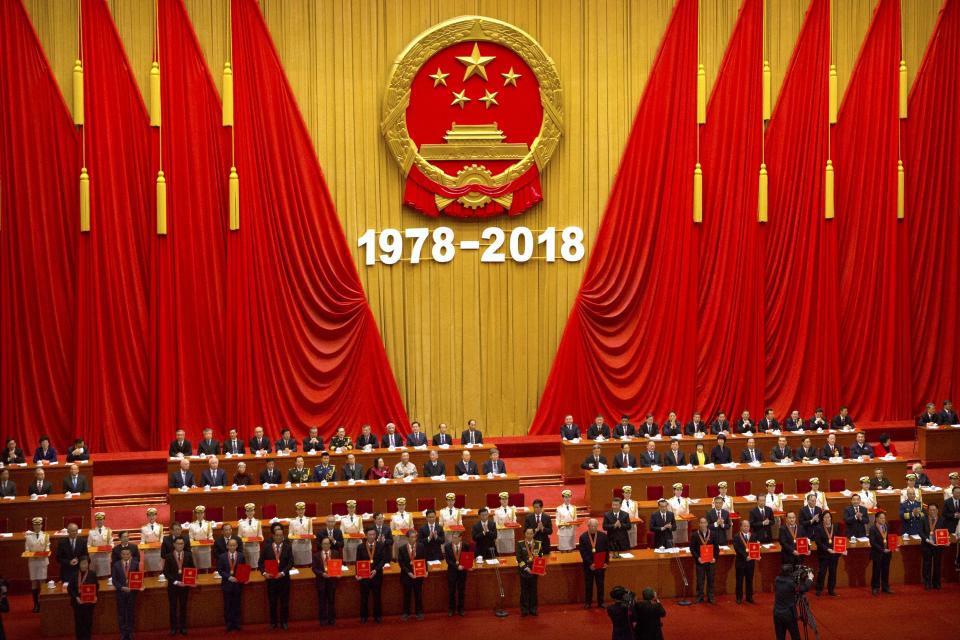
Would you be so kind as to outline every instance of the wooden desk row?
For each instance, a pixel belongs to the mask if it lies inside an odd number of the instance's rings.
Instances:
[[[917,435],[919,447],[919,455],[924,464],[934,463],[939,464],[955,464],[960,463],[960,425],[954,425],[948,426],[942,425],[935,428],[917,427]]]
[[[847,489],[854,490],[859,489],[859,478],[863,476],[873,476],[874,469],[881,467],[888,478],[898,478],[907,467],[903,458],[888,460],[874,458],[866,461],[845,460],[837,464],[822,461],[818,464],[796,463],[789,465],[765,463],[755,466],[740,463],[733,469],[718,464],[714,468],[696,467],[688,470],[675,467],[663,467],[658,471],[648,468],[625,471],[617,469],[610,469],[603,473],[587,471],[585,497],[592,513],[599,513],[608,509],[614,490],[626,485],[632,486],[634,496],[645,500],[648,487],[655,486],[663,488],[664,498],[672,495],[672,485],[678,482],[689,485],[689,496],[708,496],[708,488],[724,480],[728,482],[730,494],[735,494],[735,481],[750,481],[751,487],[742,494],[764,493],[766,480],[771,478],[783,483],[785,493],[791,493],[798,479],[819,478],[821,488],[828,488],[830,480],[843,480]]]
[[[35,483],[35,471],[38,466],[43,467],[45,474],[45,479],[51,483],[53,491],[58,493],[62,491],[64,478],[69,475],[69,470],[72,463],[65,462],[65,456],[62,456],[57,464],[49,464],[37,465],[31,462],[20,464],[1,466],[10,471],[10,479],[16,486],[18,495],[28,495],[30,485]],[[85,477],[88,483],[88,488],[93,492],[94,472],[94,463],[92,457],[90,461],[77,462],[81,475]]]
[[[606,573],[607,589],[620,583],[636,592],[652,585],[663,599],[694,592],[695,573],[693,561],[689,554],[658,554],[650,550],[632,551],[633,558],[612,559]],[[553,553],[548,559],[547,574],[539,579],[539,603],[545,605],[583,602],[583,571],[578,552]],[[222,596],[219,581],[211,575],[200,575],[196,589],[189,594],[188,627],[221,626]],[[135,622],[137,631],[166,629],[168,625],[167,587],[155,578],[146,578],[145,591],[137,595]],[[68,594],[59,589],[44,589],[41,594],[41,633],[48,637],[68,635],[73,631],[71,624],[64,624],[72,615]],[[499,601],[496,568],[485,565],[471,572],[467,580],[466,605],[472,611],[493,609]],[[317,620],[317,602],[312,571],[303,568],[292,580],[290,607],[291,620]],[[869,548],[863,543],[851,545],[849,555],[840,561],[837,581],[840,586],[869,588]],[[891,560],[890,583],[920,582],[920,543],[905,543]],[[260,624],[268,622],[264,579],[255,573],[243,593],[243,624]],[[447,587],[445,565],[431,567],[423,589],[425,612],[441,612],[447,609]],[[359,616],[359,585],[348,566],[345,577],[339,578],[336,599],[337,618],[351,618]],[[94,633],[117,633],[115,591],[102,580],[100,597],[94,617]],[[781,566],[779,546],[775,544],[764,550],[754,579],[756,590],[769,593]],[[401,588],[396,564],[385,571],[383,594],[384,616],[401,614]],[[513,557],[501,558],[500,572],[507,607],[516,607],[519,601],[519,577]],[[733,594],[735,578],[733,553],[731,549],[722,551],[717,565],[715,590],[718,595]],[[947,568],[955,546],[945,551],[943,578],[945,582],[956,582],[956,572]],[[679,565],[691,583],[689,590],[685,589]]]
[[[452,445],[446,448],[430,447],[425,449],[409,448],[360,450],[356,449],[337,453],[331,451],[331,463],[336,465],[338,479],[349,454],[353,454],[365,473],[379,457],[383,457],[390,470],[399,462],[404,451],[410,453],[410,460],[421,473],[423,466],[429,459],[429,450],[436,450],[440,460],[444,462],[448,474],[453,474],[455,464],[461,460],[463,451],[471,451],[471,460],[477,463],[478,469],[482,469],[483,463],[489,459],[489,452],[493,447],[489,445],[478,445],[471,447]],[[226,473],[231,482],[240,461],[246,463],[248,473],[257,481],[262,470],[266,468],[266,459],[273,459],[277,468],[281,470],[285,482],[287,475],[287,471],[294,466],[297,456],[304,456],[305,466],[312,468],[320,464],[320,452],[311,453],[298,452],[287,455],[279,455],[257,456],[249,454],[241,456],[218,456],[219,465]],[[200,475],[208,466],[206,459],[196,456],[189,457],[192,471],[199,485]],[[168,475],[180,469],[180,459],[169,458],[167,463]]]
[[[41,516],[45,518],[46,528],[51,529],[64,526],[64,517],[82,517],[82,526],[87,527],[91,522],[91,509],[93,497],[91,493],[82,493],[68,498],[63,494],[51,494],[44,498],[32,499],[28,496],[19,496],[14,499],[6,499],[0,500],[0,530],[5,532],[18,531],[24,531],[31,527],[31,522],[33,517]]]
[[[595,441],[583,439],[576,443],[564,440],[561,444],[561,456],[562,476],[564,481],[583,478],[586,472],[579,466],[592,452]],[[830,433],[835,434],[837,447],[850,447],[855,441],[857,431],[826,430],[820,433],[813,431],[806,431],[800,435],[794,432],[782,432],[791,448],[799,447],[804,437],[810,437],[813,445],[819,449],[824,446]],[[621,444],[630,443],[630,453],[639,460],[642,453],[646,448],[648,438],[633,438],[626,440],[607,440],[600,442],[602,455],[608,459],[609,467],[613,466],[614,458],[621,450]],[[678,439],[680,449],[687,458],[696,451],[697,443],[703,443],[707,455],[718,442],[716,436],[709,435],[699,438],[685,435]],[[765,433],[753,434],[756,446],[765,459],[769,459],[772,450],[778,442],[778,436]],[[749,437],[732,433],[725,443],[731,449],[734,460],[738,461],[742,452],[746,447]],[[655,441],[657,451],[662,457],[669,451],[672,438],[664,437]]]

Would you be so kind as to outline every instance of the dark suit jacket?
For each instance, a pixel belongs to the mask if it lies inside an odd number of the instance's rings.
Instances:
[[[772,524],[774,520],[773,510],[769,507],[764,506],[760,507],[755,507],[750,511],[749,518],[751,528],[751,532],[756,540],[760,542],[767,543],[772,542]],[[769,520],[770,524],[763,526],[763,520]]]
[[[79,574],[75,574],[75,576],[70,579],[67,585],[67,590],[71,598],[71,605],[75,605],[77,604],[76,600],[80,597],[80,586]],[[97,585],[96,590],[97,594],[99,594],[98,578],[95,571],[89,569],[83,581],[83,584],[90,584]],[[95,606],[93,605],[84,605],[87,606]]]
[[[735,566],[739,568],[745,568],[750,561],[747,543],[743,539],[742,535],[738,531],[733,537],[732,545],[736,554],[735,562]],[[751,532],[751,536],[749,542],[760,542]]]
[[[713,533],[712,529],[708,529],[707,538],[705,543],[701,542],[700,537],[700,531],[698,526],[689,533],[690,542],[689,546],[691,555],[695,561],[695,565],[699,563],[701,547],[707,544],[711,544],[714,548],[714,559],[719,560],[720,555],[719,544],[717,541],[717,536]]]
[[[819,418],[819,419],[814,416],[807,421],[809,428],[814,430],[819,429],[825,430],[829,428],[829,421],[824,417]]]
[[[221,535],[222,536],[216,538],[214,544],[212,552],[213,552],[214,564],[218,563],[220,556],[227,553],[227,543],[228,539]],[[234,539],[237,543],[238,552],[243,549],[243,543],[239,536],[232,534],[229,539]]]
[[[319,547],[312,555],[312,563],[311,568],[317,581],[324,580],[323,575],[325,568],[323,565],[322,551]],[[330,551],[330,559],[342,559],[342,555],[340,551],[332,549]],[[336,580],[336,578],[327,578],[329,579]]]
[[[342,478],[345,480],[359,480],[363,479],[364,470],[360,464],[355,463],[353,464],[344,464],[342,471]]]
[[[784,425],[786,431],[798,431],[807,427],[802,418],[798,418],[795,422],[792,418],[787,418]]]
[[[762,418],[759,423],[758,428],[760,432],[765,432],[772,431],[780,429],[780,425],[778,421],[774,419],[768,421],[766,418]]]
[[[638,600],[635,604],[634,609],[634,615],[635,625],[634,630],[636,638],[642,638],[645,640],[663,640],[661,619],[666,617],[666,612],[662,604],[658,602]]]
[[[629,514],[619,509],[617,512],[609,511],[605,512],[603,517],[602,526],[603,530],[607,533],[610,546],[619,550],[626,550],[629,546],[629,542],[628,531],[634,526],[629,521]],[[622,524],[620,529],[614,528],[618,520]]]
[[[259,478],[261,485],[268,482],[271,484],[278,484],[283,483],[281,471],[275,467],[272,471],[266,468],[261,471]]]
[[[685,433],[688,435],[694,435],[699,432],[700,433],[707,433],[709,427],[706,423],[701,421],[695,425],[692,420],[685,425]]]
[[[794,460],[799,461],[806,459],[818,459],[819,457],[816,447],[805,448],[801,446],[794,450]]]
[[[365,436],[362,434],[359,435],[356,442],[356,447],[360,449],[364,448],[365,446],[369,445],[373,448],[378,448],[379,442],[377,435],[371,432],[369,436]]]
[[[189,550],[191,546],[189,536],[185,533],[181,532],[181,535],[174,537],[170,534],[165,535],[161,543],[161,557],[165,557],[174,550],[174,543],[176,539],[183,539],[185,544],[185,550]]]
[[[476,554],[482,557],[487,558],[497,557],[495,546],[497,535],[496,525],[492,517],[487,522],[487,532],[483,533],[483,523],[478,520],[472,527],[471,537],[476,547]]]
[[[453,440],[452,436],[448,433],[444,434],[439,433],[432,436],[432,442],[433,446],[439,446],[444,444],[449,445],[453,445]]]
[[[666,437],[679,435],[682,433],[683,429],[682,425],[678,422],[672,427],[670,421],[664,423],[661,427],[661,434]]]
[[[225,548],[222,554],[217,556],[215,567],[221,578],[221,588],[223,591],[234,592],[241,590],[243,585],[239,583],[233,583],[229,581],[230,576],[235,575],[236,567],[242,564],[246,564],[246,560],[242,552],[242,544],[236,552],[236,562],[233,572],[230,568],[229,557]]]
[[[670,510],[663,514],[658,510],[650,516],[650,528],[654,533],[654,548],[664,547],[669,548],[673,548],[673,533],[676,528],[676,521],[675,516]],[[664,525],[670,525],[670,529],[664,529]]]
[[[638,435],[642,437],[645,436],[653,437],[659,434],[659,427],[655,422],[648,424],[645,422],[641,424],[638,430]]]
[[[193,451],[190,441],[185,439],[181,444],[176,440],[172,441],[169,446],[168,452],[170,457],[175,457],[179,454],[186,456],[192,455]]]
[[[0,489],[0,496],[16,496],[16,486],[14,482],[8,480]]]
[[[882,558],[885,554],[885,550],[887,547],[884,543],[883,537],[877,525],[876,524],[868,530],[868,536],[871,547],[871,559]],[[890,534],[889,524],[887,530]]]
[[[227,483],[227,479],[225,471],[219,468],[215,472],[209,468],[204,470],[201,476],[201,487],[210,486],[225,486]]]
[[[853,420],[849,415],[845,417],[840,417],[842,416],[838,415],[831,419],[831,426],[836,429],[851,428],[855,427]]]
[[[2,452],[2,457],[0,461],[7,465],[12,464],[21,464],[25,462],[25,458],[22,449],[16,448],[12,455],[8,449],[4,448]]]
[[[440,476],[445,475],[445,464],[439,459],[435,462],[428,460],[424,465],[423,473],[424,477]]]
[[[843,457],[843,453],[842,448],[838,446],[830,447],[829,443],[826,443],[823,447],[820,452],[820,458],[824,460],[829,459],[833,457]]]
[[[382,579],[382,572],[384,564],[389,561],[389,552],[385,544],[379,543],[375,543],[372,557],[368,550],[366,541],[364,541],[357,547],[356,554],[356,560],[366,560],[371,561],[371,570],[378,573],[371,579],[375,580]]]
[[[282,543],[279,558],[276,555],[274,549],[274,543],[271,537],[270,541],[266,539],[262,545],[258,565],[258,570],[263,573],[266,560],[278,560],[278,571],[284,574],[280,579],[285,580],[289,580],[289,571],[294,565],[291,545],[289,540],[284,539]],[[317,537],[318,543],[321,538]]]
[[[727,446],[720,447],[718,444],[712,450],[710,455],[711,461],[717,464],[732,463],[732,450]]]
[[[72,448],[67,454],[66,459],[67,463],[80,462],[89,460],[90,456],[89,449],[84,448],[82,452],[78,454],[74,454]]]
[[[168,588],[174,587],[174,582],[182,579],[176,559],[176,551],[174,550],[164,557],[163,570],[163,574],[166,579]],[[183,556],[182,568],[188,568],[195,567],[194,559],[190,550],[184,549]]]
[[[427,445],[427,438],[426,434],[421,431],[419,432],[412,432],[407,435],[406,442],[407,446],[411,447]]]
[[[120,544],[116,544],[111,552],[111,564],[121,560],[121,552],[124,547]],[[139,561],[140,553],[137,545],[132,543],[127,545],[131,552],[131,557]]]
[[[116,590],[119,597],[121,588],[128,586],[126,576],[123,569],[122,561],[118,560],[112,564],[111,570],[112,584]],[[131,558],[129,572],[139,571],[139,560],[136,558]]]
[[[453,543],[451,542],[443,545],[443,557],[446,562],[448,574],[456,574],[458,571],[458,564]],[[473,550],[471,544],[461,541],[460,552],[470,552]]]
[[[636,427],[632,424],[623,425],[622,423],[618,423],[614,428],[613,437],[617,438],[625,436],[637,436],[637,431]]]
[[[580,429],[578,425],[572,424],[568,426],[565,424],[561,425],[560,432],[561,438],[564,440],[572,440],[581,437]]]
[[[718,545],[726,545],[729,532],[732,526],[729,511],[722,508],[718,514],[715,508],[711,508],[707,513],[706,517],[708,522],[709,529],[714,535]],[[719,522],[719,526],[714,525]]]
[[[941,410],[937,415],[938,419],[938,423],[942,425],[949,425],[956,424],[960,423],[957,412],[950,410],[952,411]]]
[[[866,537],[866,527],[869,520],[869,514],[867,509],[861,505],[855,509],[853,505],[849,505],[844,509],[843,516],[846,529],[845,534],[849,537]],[[856,518],[858,511],[860,515],[860,520]]]
[[[38,490],[37,482],[35,479],[30,481],[29,488],[29,495],[47,495],[51,494],[53,490],[50,482],[45,479],[42,484],[42,485]]]
[[[872,446],[868,443],[865,442],[862,446],[858,443],[854,443],[850,448],[850,453],[851,457],[857,457],[863,455],[873,458],[874,452]]]
[[[336,550],[342,550],[344,546],[344,539],[343,534],[339,528],[331,529],[333,530],[327,529],[325,526],[316,532],[316,542],[318,547],[324,538],[331,538],[331,549]]]
[[[35,463],[39,461],[45,461],[53,463],[57,461],[57,454],[54,448],[49,446],[45,453],[41,447],[36,447],[33,459]]]
[[[683,452],[679,450],[675,453],[671,450],[666,453],[664,457],[664,464],[669,465],[680,466],[686,464],[686,458]]]
[[[734,433],[744,433],[748,432],[755,433],[757,432],[757,423],[751,420],[746,424],[743,419],[738,419],[734,425]]]
[[[870,485],[871,489],[875,490],[882,489],[887,489],[892,488],[892,484],[890,480],[884,476],[882,479],[875,476],[870,478]]]
[[[745,449],[741,453],[740,462],[744,463],[748,463],[752,461],[751,456],[749,450]],[[756,461],[763,462],[763,456],[762,452],[758,449],[754,448],[754,452],[756,457]]]
[[[407,544],[400,546],[397,558],[401,573],[400,577],[402,582],[409,582],[411,579],[408,574],[413,572],[413,559],[427,559],[425,547],[423,544],[418,542],[413,548],[413,557],[411,557],[411,546]]]
[[[801,535],[808,537],[812,537],[814,529],[820,526],[822,519],[823,510],[819,507],[815,507],[812,514],[808,505],[804,505],[800,510],[798,516]],[[814,518],[818,518],[816,522],[812,522]]]
[[[604,422],[599,428],[595,423],[591,423],[587,432],[587,438],[592,440],[600,436],[606,439],[610,439],[611,433],[609,426]]]
[[[795,563],[798,556],[792,555],[796,548],[795,540],[790,533],[785,520],[781,525],[779,532],[779,540],[781,547],[781,555],[785,562]],[[803,531],[798,526],[797,537],[803,537]]]
[[[807,533],[811,540],[815,542],[817,546],[817,555],[821,558],[828,558],[832,557],[829,552],[833,547],[833,536],[841,535],[835,525],[833,529],[833,535],[828,535],[822,523],[810,529]]]
[[[272,452],[270,438],[264,437],[258,440],[256,437],[251,437],[248,443],[250,452],[253,454],[260,450],[264,450],[268,453]]]
[[[184,486],[191,487],[195,485],[193,472],[188,470],[186,473],[186,481],[184,482],[181,470],[178,470],[172,473],[171,472],[169,484],[170,488],[178,489]]]
[[[549,537],[553,532],[553,528],[550,516],[544,512],[541,512],[541,522],[543,529],[543,533],[536,533],[537,522],[535,513],[530,513],[526,514],[523,525],[524,530],[531,528],[535,530],[534,539],[540,541],[543,552],[548,554],[550,547],[550,542]]]
[[[581,534],[578,541],[578,548],[585,570],[589,569],[592,565],[594,560],[594,548],[599,552],[608,552],[608,537],[603,531],[598,530],[596,534],[596,546],[592,547],[590,543],[589,533],[586,531]]]
[[[230,440],[224,441],[223,446],[223,452],[226,453],[241,455],[245,453],[245,445],[244,441],[238,438],[235,444]]]
[[[76,565],[71,566],[69,561],[88,555],[87,546],[87,538],[78,535],[72,549],[68,537],[60,538],[57,544],[56,553],[56,558],[60,566],[61,577],[77,570]]]
[[[930,423],[936,424],[940,424],[937,412],[935,413],[929,414],[925,412],[918,417],[916,422],[917,426],[923,426]]]
[[[462,459],[455,464],[455,471],[456,475],[479,475],[479,471],[475,462],[471,460],[465,465]]]
[[[711,423],[710,428],[711,433],[715,435],[719,434],[723,431],[731,432],[732,427],[731,423],[727,420],[724,420],[722,425],[719,420],[715,420],[715,421]]]
[[[621,452],[616,455],[614,459],[614,468],[620,469],[621,468],[629,467],[633,468],[637,467],[637,461],[635,456],[631,454],[626,454],[628,459],[624,462],[624,454]]]
[[[599,464],[607,465],[607,458],[604,456],[599,456],[599,462],[597,462],[592,454],[585,458],[585,460],[580,465],[582,469],[597,469]]]
[[[506,473],[506,469],[505,464],[502,460],[497,460],[497,468],[495,471],[493,468],[493,461],[489,460],[483,463],[483,473]]]
[[[71,475],[66,475],[63,480],[63,491],[65,494],[68,490],[72,493],[85,493],[89,491],[87,479],[82,475],[77,476],[75,486]]]
[[[645,450],[640,456],[639,462],[641,467],[649,467],[653,465],[660,465],[661,461],[661,458],[659,453],[655,451],[651,452]]]
[[[302,451],[306,452],[313,451],[323,451],[324,447],[323,438],[318,436],[316,439],[312,439],[309,437],[304,438],[302,442]]]
[[[786,459],[793,459],[793,451],[789,446],[785,446],[782,450],[779,445],[774,447],[771,453],[771,461],[777,462]]]
[[[461,439],[460,437],[461,444],[465,444],[471,441],[475,444],[483,444],[483,436],[481,430],[474,429],[472,436],[470,430],[464,430],[461,434]]]
[[[938,517],[934,524],[933,529],[931,529],[930,522],[928,514],[925,514],[921,520],[921,536],[922,548],[926,553],[942,551],[944,548],[929,544],[929,539],[934,538],[934,530],[947,528],[946,523],[941,515]]]
[[[952,497],[945,500],[942,516],[951,531],[955,531],[960,521],[960,503],[954,498]]]
[[[198,444],[198,454],[211,455],[220,455],[220,443],[216,439],[212,439],[208,442],[207,440],[201,440]]]
[[[404,445],[404,438],[399,433],[395,432],[393,434],[385,433],[381,439],[381,448],[389,448],[390,446],[399,447]]]
[[[279,452],[282,451],[288,450],[291,452],[297,452],[297,442],[294,438],[287,439],[289,440],[278,439],[275,444],[275,451]]]
[[[443,529],[439,522],[435,522],[433,529],[433,540],[430,539],[431,532],[428,524],[422,525],[418,531],[419,544],[423,547],[426,559],[433,561],[441,559],[441,550],[445,537]]]

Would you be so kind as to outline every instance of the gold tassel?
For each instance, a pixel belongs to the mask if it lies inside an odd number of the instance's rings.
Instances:
[[[157,235],[167,235],[167,193],[165,176],[163,171],[159,170],[157,175],[156,184],[157,229]]]
[[[150,92],[151,96],[150,109],[150,126],[157,127],[161,126],[161,96],[159,63],[154,60],[150,73]]]
[[[234,124],[233,76],[231,64],[228,60],[224,66],[222,81],[222,126],[231,128]]]
[[[84,125],[84,82],[82,60],[76,60],[73,72],[73,121],[75,125],[80,126]]]
[[[903,119],[907,118],[908,102],[908,75],[906,61],[901,59],[899,67],[899,118]]]
[[[828,159],[826,164],[824,190],[825,196],[824,211],[826,219],[830,220],[834,219],[835,214],[834,199],[834,170],[832,160]]]
[[[836,124],[838,111],[838,78],[836,64],[831,64],[829,74],[829,95],[828,99],[829,103],[829,124]]]
[[[86,167],[82,167],[80,177],[79,193],[80,201],[80,232],[90,232],[90,187],[89,176]]]
[[[762,85],[762,119],[766,121],[770,120],[772,108],[771,70],[768,60],[763,62]]]
[[[905,215],[905,179],[904,166],[902,160],[898,160],[897,175],[897,218],[900,220],[904,219]]]
[[[694,195],[693,218],[694,223],[702,223],[703,217],[702,169],[700,163],[697,163],[695,167],[694,176]]]
[[[239,230],[239,178],[236,167],[232,166],[230,170],[229,181],[229,230],[234,231]]]
[[[765,223],[768,221],[768,175],[765,163],[761,163],[759,173],[758,204],[758,222]]]
[[[703,64],[698,64],[697,75],[697,124],[706,124],[706,83],[705,68]]]

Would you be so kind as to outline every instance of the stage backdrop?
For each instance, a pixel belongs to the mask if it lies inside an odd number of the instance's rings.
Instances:
[[[263,0],[261,7],[318,156],[409,415],[431,426],[443,420],[458,427],[473,416],[489,434],[524,434],[530,426],[588,261],[489,265],[470,254],[449,263],[365,267],[355,241],[366,229],[424,227],[423,217],[401,206],[403,181],[379,134],[381,99],[390,64],[408,42],[425,29],[445,19],[464,14],[481,14],[513,23],[535,37],[556,62],[564,92],[565,136],[543,177],[544,202],[517,219],[497,219],[508,232],[512,227],[580,226],[585,230],[589,258],[636,111],[675,1],[602,3],[562,0],[550,3],[516,0],[458,2]],[[63,94],[70,95],[77,26],[77,4],[68,0],[28,0],[24,1]],[[142,94],[149,94],[149,71],[154,52],[154,0],[114,0],[108,3]],[[767,3],[764,57],[771,62],[774,100],[779,92],[809,4],[806,0],[780,0]],[[703,0],[698,6],[700,59],[706,67],[707,93],[712,91],[742,4],[737,0]],[[836,0],[832,14],[831,59],[837,64],[841,96],[845,90],[876,3]],[[230,45],[229,0],[190,0],[185,5],[217,88]],[[903,19],[904,56],[914,78],[942,4],[939,0],[913,0]],[[692,407],[692,396],[658,397],[654,410],[673,405],[686,414]],[[461,238],[478,238],[481,224],[445,220]],[[915,373],[924,394],[948,393],[938,381]],[[932,339],[955,335],[938,322],[925,332]],[[694,313],[677,306],[643,309],[648,314]],[[752,389],[750,399],[757,405],[778,391]],[[697,366],[680,362],[649,362],[651,368]],[[640,246],[623,248],[624,253],[645,251]],[[728,398],[719,396],[710,402],[719,407]],[[678,260],[691,248],[676,247]],[[697,351],[707,353],[713,345],[703,343]],[[899,407],[905,417],[913,406]],[[912,406],[925,396],[909,399]]]

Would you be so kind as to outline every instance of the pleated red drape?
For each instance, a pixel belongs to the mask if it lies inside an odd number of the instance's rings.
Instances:
[[[926,402],[950,398],[956,401],[960,391],[960,333],[958,326],[957,293],[960,287],[960,144],[960,0],[946,0],[914,82],[909,102],[908,118],[903,124],[904,139],[903,152],[906,169],[906,224],[910,231],[909,259],[912,267],[912,294],[909,304],[912,344],[912,410],[918,416]]]
[[[43,433],[48,433],[58,444],[73,436],[72,417],[74,408],[75,300],[76,236],[78,228],[79,139],[29,18],[20,2],[0,2],[0,121],[0,436],[14,437],[25,450]]]
[[[227,178],[229,171],[229,130],[221,125],[221,102],[181,0],[160,0],[158,4],[158,50],[162,83],[162,120],[161,135],[163,167],[167,184],[167,236],[153,236],[156,253],[152,323],[154,338],[151,343],[155,359],[151,392],[154,447],[165,446],[177,426],[186,427],[189,437],[198,438],[203,427],[212,426],[219,432],[226,419],[226,379],[225,346],[226,324]]]
[[[701,160],[704,176],[704,222],[696,230],[696,250],[700,264],[698,284],[698,350],[694,409],[710,416],[724,410],[729,417],[732,413],[759,406],[763,402],[764,384],[763,318],[765,309],[762,275],[766,260],[757,222],[758,174],[760,168],[763,125],[761,118],[762,98],[762,0],[745,0],[743,4],[714,86],[701,136]]]
[[[287,425],[304,434],[307,425],[318,424],[328,436],[341,423],[355,430],[359,422],[380,425],[391,420],[406,429],[407,419],[386,355],[304,122],[255,0],[232,0],[236,164],[240,178],[240,231],[230,235],[228,251],[228,423],[242,425]]]
[[[625,412],[634,415],[656,408],[662,412],[687,409],[693,401],[695,364],[696,300],[695,278],[697,257],[684,249],[693,243],[692,210],[692,178],[695,159],[697,0],[679,0],[671,17],[645,89],[578,296],[574,303],[531,432],[552,434],[568,412],[585,422],[599,411],[610,418]]]
[[[880,0],[845,94],[834,131],[834,149],[836,172],[836,207],[839,230],[837,257],[840,273],[838,314],[840,334],[841,402],[856,404],[856,414],[878,420],[909,418],[911,405],[909,285],[910,254],[906,234],[908,227],[897,220],[898,70],[901,56],[899,0]]]
[[[836,239],[837,223],[824,218],[824,181],[828,139],[828,79],[830,59],[830,0],[813,0],[808,10],[766,136],[766,162],[769,173],[769,223],[760,229],[765,251],[764,262],[765,404],[782,416],[797,407],[806,415],[819,404],[833,411],[840,402]]]

